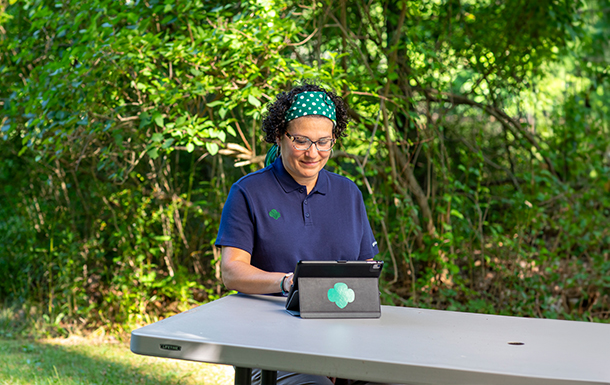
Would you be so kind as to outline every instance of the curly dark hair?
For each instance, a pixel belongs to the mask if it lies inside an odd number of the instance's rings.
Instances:
[[[263,117],[262,129],[265,133],[265,140],[269,143],[275,143],[276,139],[284,135],[287,129],[287,124],[285,117],[295,98],[298,94],[309,91],[317,91],[326,93],[335,104],[336,112],[336,124],[333,130],[334,137],[338,139],[345,136],[345,131],[349,120],[348,107],[341,97],[331,91],[327,90],[312,80],[302,80],[299,85],[295,86],[292,90],[278,94],[275,101],[269,104],[266,112]]]

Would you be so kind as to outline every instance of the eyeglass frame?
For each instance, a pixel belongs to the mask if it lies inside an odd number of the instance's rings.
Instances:
[[[315,145],[317,151],[322,152],[326,152],[331,151],[334,146],[336,142],[336,139],[332,138],[322,138],[316,141],[312,141],[309,137],[297,135],[297,137],[306,139],[310,142],[309,146],[305,149],[300,149],[296,147],[295,143],[296,137],[292,135],[285,131],[285,135],[292,141],[293,148],[296,150],[301,151],[306,151],[310,149],[312,145]],[[322,150],[318,148],[317,143],[322,140],[329,140],[331,141],[331,145],[329,149],[327,150]]]

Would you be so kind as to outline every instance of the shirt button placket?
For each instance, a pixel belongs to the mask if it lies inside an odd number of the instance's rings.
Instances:
[[[313,225],[310,212],[309,211],[308,200],[306,197],[303,202],[303,210],[305,218],[304,217],[306,226],[307,225]]]

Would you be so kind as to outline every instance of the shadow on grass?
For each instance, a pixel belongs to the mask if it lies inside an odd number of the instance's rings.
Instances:
[[[95,343],[84,339],[77,342],[65,342],[59,343],[55,340],[44,342],[0,339],[0,384],[97,384],[165,384],[169,385],[186,384],[212,384],[223,385],[232,383],[232,368],[208,364],[141,356],[131,353],[127,344],[105,343]]]

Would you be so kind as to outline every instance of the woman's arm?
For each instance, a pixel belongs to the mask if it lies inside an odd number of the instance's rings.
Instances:
[[[282,280],[286,274],[277,272],[267,272],[250,265],[251,257],[250,253],[238,248],[226,246],[222,246],[221,272],[224,285],[231,290],[236,290],[248,294],[264,294],[277,293],[281,291],[280,286]],[[292,283],[292,275],[286,279],[284,286],[285,291],[289,288]]]

